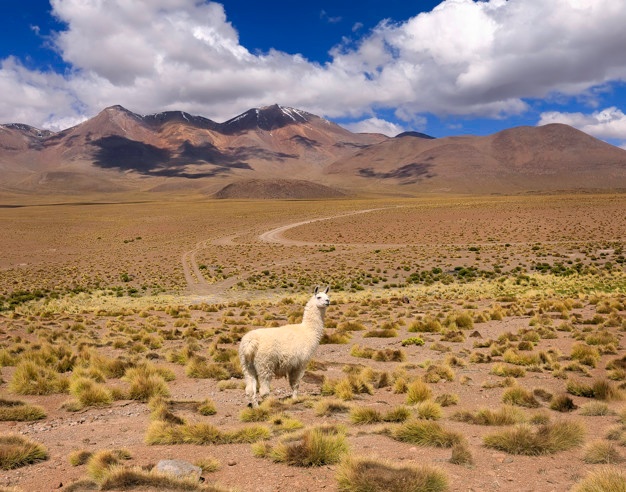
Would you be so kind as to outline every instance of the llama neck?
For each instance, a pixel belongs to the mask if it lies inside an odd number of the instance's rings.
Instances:
[[[307,326],[313,329],[316,333],[318,341],[321,337],[323,332],[324,326],[324,319],[326,308],[320,308],[316,306],[314,300],[311,300],[305,307],[303,316],[302,325]]]

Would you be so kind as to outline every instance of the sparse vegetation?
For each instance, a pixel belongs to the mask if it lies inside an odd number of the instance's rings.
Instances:
[[[11,434],[0,435],[0,469],[7,470],[17,468],[40,461],[48,459],[48,452],[42,445],[22,436]]]
[[[81,241],[49,234],[51,254],[34,252],[32,246],[41,242],[30,231],[49,227],[26,207],[14,210],[0,208],[3,218],[19,213],[22,241],[17,246],[9,233],[0,237],[7,267],[0,275],[0,358],[6,391],[15,396],[0,402],[0,419],[38,423],[10,424],[31,437],[40,429],[81,431],[87,421],[94,434],[118,432],[134,451],[144,444],[169,444],[173,457],[187,458],[187,444],[205,445],[206,457],[194,461],[206,472],[218,467],[207,446],[249,442],[260,461],[251,456],[247,446],[238,446],[238,466],[280,468],[271,461],[316,454],[305,446],[305,423],[340,422],[346,427],[324,426],[325,437],[364,438],[369,443],[394,437],[396,447],[437,446],[442,475],[456,475],[484,454],[474,436],[501,436],[488,447],[539,457],[523,477],[542,482],[545,455],[580,444],[584,449],[561,455],[569,468],[583,461],[621,465],[626,439],[624,407],[626,304],[624,246],[599,236],[598,217],[612,217],[601,226],[615,237],[626,235],[623,195],[600,196],[418,198],[381,211],[313,223],[285,232],[285,237],[325,245],[284,247],[255,240],[266,223],[295,222],[360,209],[364,202],[348,199],[330,205],[326,202],[254,203],[186,200],[157,210],[153,204],[96,205],[116,222],[115,231],[95,215],[81,224]],[[282,400],[289,383],[281,379],[259,410],[246,409],[237,351],[238,340],[250,329],[283,325],[302,316],[301,301],[317,285],[329,284],[335,294],[327,315],[324,344],[306,369],[298,400]],[[68,484],[64,488],[151,486],[155,473],[115,455],[99,477]],[[87,475],[86,462],[102,450],[90,442],[73,441],[79,450],[70,447],[62,440],[53,453]],[[403,474],[387,468],[401,465],[384,462],[364,480],[389,491]],[[18,471],[6,473],[17,489],[36,490],[49,476]],[[54,210],[37,207],[54,225],[83,208],[56,204]],[[575,431],[559,428],[562,420],[580,415],[588,427],[588,441],[579,439]],[[579,476],[552,469],[548,475],[565,488],[573,488]],[[206,280],[196,290],[211,293],[211,303],[184,293],[194,291],[193,279]],[[292,475],[304,487],[311,487],[309,472],[294,467]],[[501,426],[497,429],[474,428],[466,441],[467,424]],[[319,485],[332,488],[326,468],[319,476]],[[385,218],[383,228],[368,227],[371,217]],[[211,485],[195,483],[193,490],[219,490]],[[410,235],[418,245],[396,248]],[[149,420],[148,428],[129,424],[138,418]],[[512,478],[518,479],[523,472],[508,466]],[[242,488],[236,477],[226,488]],[[144,221],[147,210],[154,212],[154,221]],[[463,218],[463,228],[447,217]],[[358,248],[338,246],[350,242],[360,243]],[[470,477],[467,488],[481,487]],[[58,477],[63,473],[58,467],[48,475]]]
[[[442,492],[448,490],[448,483],[445,474],[440,470],[426,466],[400,466],[378,460],[359,458],[352,458],[342,462],[337,472],[338,490],[342,492],[420,492],[424,491],[435,492]]]
[[[552,424],[542,425],[536,428],[523,424],[488,435],[484,437],[484,443],[488,447],[500,450],[511,454],[535,456],[550,454],[576,447],[582,444],[585,432],[583,427],[580,423],[573,421],[560,421]]]
[[[449,448],[459,443],[463,440],[460,434],[447,430],[436,422],[430,421],[412,420],[403,424],[392,432],[393,438],[399,441],[411,443],[421,446],[425,446]]]
[[[254,448],[255,455],[261,457],[267,457],[276,462],[281,462],[290,465],[304,467],[328,465],[338,463],[348,451],[347,441],[342,431],[334,427],[316,427],[305,431],[297,436],[288,436],[275,446],[261,445]]]

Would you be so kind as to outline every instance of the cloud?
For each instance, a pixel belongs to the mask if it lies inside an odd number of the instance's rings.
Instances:
[[[51,0],[53,13],[66,28],[53,36],[52,45],[70,68],[65,74],[29,70],[16,58],[0,60],[0,122],[18,121],[55,128],[64,122],[78,121],[116,103],[143,114],[167,110],[182,110],[223,121],[249,108],[274,103],[297,107],[331,118],[360,118],[377,114],[380,109],[392,109],[400,120],[411,123],[426,113],[503,118],[528,111],[530,100],[546,98],[602,97],[598,88],[626,79],[626,3],[622,0],[500,0],[446,0],[430,12],[421,13],[401,23],[382,22],[371,31],[359,30],[360,38],[331,48],[332,61],[322,65],[298,55],[274,50],[264,53],[252,53],[242,44],[221,3],[193,0],[153,0],[146,2],[79,0]]]
[[[340,125],[353,132],[360,133],[381,133],[385,135],[393,137],[400,133],[404,132],[405,128],[395,123],[374,117],[352,123],[342,124]]]
[[[626,114],[621,110],[615,107],[610,107],[587,115],[580,112],[545,112],[540,115],[540,119],[537,125],[543,125],[553,123],[561,123],[569,125],[600,139],[612,139],[624,141],[626,146]]]
[[[329,23],[333,24],[338,23],[342,21],[342,17],[340,16],[331,16],[325,11],[327,10],[321,10],[320,15],[320,19],[324,20]]]

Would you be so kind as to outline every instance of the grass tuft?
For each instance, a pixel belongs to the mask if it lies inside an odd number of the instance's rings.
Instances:
[[[348,451],[348,445],[344,433],[332,427],[317,427],[303,432],[300,438],[292,441],[282,441],[272,448],[266,446],[266,456],[277,462],[285,463],[292,466],[308,467],[313,466],[320,466],[338,463]]]
[[[616,445],[614,443],[605,441],[598,440],[590,443],[585,447],[583,460],[587,463],[592,464],[616,464],[624,461],[623,457],[618,450]]]
[[[526,416],[522,410],[513,406],[504,406],[497,410],[486,409],[481,409],[475,412],[463,411],[454,413],[451,418],[457,421],[465,422],[477,425],[495,426],[511,425],[526,422]]]
[[[583,425],[574,421],[564,421],[544,425],[534,428],[526,424],[522,424],[484,437],[485,446],[506,452],[510,454],[534,456],[551,454],[582,445],[585,433]]]
[[[407,404],[411,405],[430,399],[432,396],[432,391],[428,385],[424,381],[420,380],[416,380],[408,385],[407,390]]]
[[[19,400],[11,400],[0,398],[0,421],[30,421],[44,419],[46,416],[45,410],[41,407],[36,405],[31,405]]]
[[[445,430],[441,425],[433,421],[412,420],[403,424],[392,432],[392,437],[397,440],[402,442],[406,442],[422,446],[449,448],[463,441],[461,434]]]
[[[22,436],[10,434],[0,435],[0,469],[7,470],[16,468],[44,460],[48,459],[48,454],[44,446]]]
[[[593,471],[586,477],[574,488],[574,492],[626,492],[626,472],[625,470],[612,467],[603,467]]]
[[[130,383],[128,394],[129,399],[143,401],[147,401],[156,396],[168,397],[170,394],[169,388],[165,379],[159,371],[149,365],[145,365],[127,369],[123,378]]]
[[[17,365],[12,378],[9,384],[10,391],[17,394],[30,395],[47,395],[57,393],[63,393],[67,391],[68,385],[67,378],[58,373],[52,369],[32,360],[24,360]]]
[[[520,406],[530,408],[536,408],[540,406],[540,404],[537,400],[532,392],[520,386],[515,386],[510,388],[509,388],[503,393],[502,400],[505,404]]]
[[[441,492],[448,490],[448,483],[446,475],[440,470],[427,466],[400,466],[378,460],[362,458],[351,458],[343,461],[337,471],[338,491],[343,492]]]

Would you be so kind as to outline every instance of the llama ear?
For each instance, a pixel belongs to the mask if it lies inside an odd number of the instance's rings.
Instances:
[[[330,286],[328,285],[324,292],[325,293],[327,294],[329,292],[330,288]]]
[[[316,286],[314,290],[314,294],[317,294],[319,290],[319,286]]]

